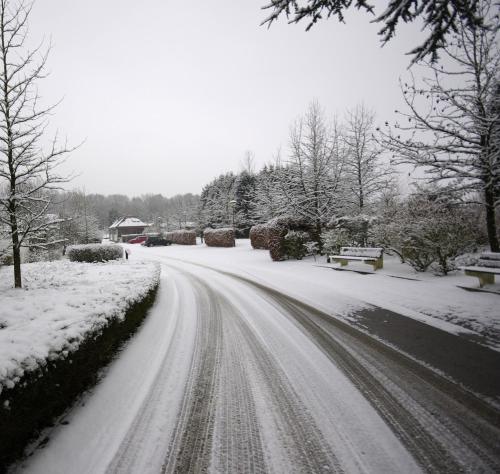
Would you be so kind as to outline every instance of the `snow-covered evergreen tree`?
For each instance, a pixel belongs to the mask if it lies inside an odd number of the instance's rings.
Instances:
[[[231,226],[233,221],[233,208],[236,213],[231,201],[235,201],[236,180],[236,176],[231,172],[219,176],[203,188],[200,198],[200,214],[202,227],[218,227]]]
[[[262,170],[256,175],[256,184],[254,212],[254,220],[257,222],[265,222],[286,212],[287,208],[283,194],[280,191],[280,185],[281,175],[283,171],[279,165],[270,164],[264,166]]]
[[[468,25],[482,25],[485,21],[478,6],[477,0],[415,0],[411,1],[397,0],[389,0],[386,6],[374,5],[364,0],[347,1],[343,0],[269,0],[263,8],[272,10],[263,23],[269,25],[278,19],[281,15],[285,15],[291,23],[297,23],[303,20],[308,20],[307,31],[322,18],[336,17],[340,22],[344,22],[345,16],[345,11],[354,6],[359,10],[363,10],[376,17],[371,21],[383,24],[379,34],[384,44],[396,36],[397,27],[418,20],[422,21],[426,37],[422,44],[414,47],[410,54],[414,55],[414,62],[421,60],[429,55],[432,61],[437,59],[441,47],[446,46],[449,34],[456,31],[460,22],[464,22]],[[377,14],[376,8],[382,8],[382,13]]]
[[[235,192],[234,196],[235,204],[235,226],[242,231],[242,232],[247,237],[250,227],[259,221],[255,218],[256,194],[257,179],[254,174],[244,169],[237,177],[235,184]]]

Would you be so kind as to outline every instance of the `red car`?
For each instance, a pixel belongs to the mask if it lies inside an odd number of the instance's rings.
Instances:
[[[146,241],[147,240],[147,236],[140,235],[142,236],[138,236],[128,241],[129,244],[140,244]]]

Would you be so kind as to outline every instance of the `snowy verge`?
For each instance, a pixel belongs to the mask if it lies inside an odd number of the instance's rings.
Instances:
[[[106,326],[110,319],[122,319],[130,306],[144,298],[159,282],[159,267],[151,262],[134,262],[116,261],[105,263],[80,263],[64,261],[42,262],[23,265],[24,289],[12,289],[12,267],[3,267],[0,271],[0,293],[2,297],[0,309],[0,394],[4,388],[13,388],[26,371],[33,371],[46,365],[46,361],[67,357],[68,353],[76,350],[86,335]]]
[[[121,345],[141,323],[154,301],[159,281],[159,266],[151,262],[131,262],[115,261],[102,264],[76,263],[62,261],[24,265],[24,290],[10,289],[11,272],[0,271],[0,291],[2,295],[0,341],[0,378],[2,389],[0,396],[0,470],[19,455],[30,438],[68,407],[77,396],[96,382],[99,370],[113,358]]]

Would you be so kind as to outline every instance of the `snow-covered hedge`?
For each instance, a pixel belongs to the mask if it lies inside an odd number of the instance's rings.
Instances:
[[[176,244],[183,245],[196,245],[196,232],[191,230],[177,230],[175,231],[168,232],[165,234],[165,238]]]
[[[29,439],[71,405],[75,397],[95,382],[98,370],[112,359],[120,345],[140,324],[153,302],[159,281],[159,267],[152,262],[115,261],[93,264],[63,261],[23,264],[23,290],[13,289],[10,268],[0,268],[0,292],[2,296],[0,316],[0,427],[0,471],[20,453]]]
[[[90,263],[97,262],[102,262],[119,259],[123,257],[123,249],[120,245],[112,244],[103,245],[101,244],[87,244],[85,245],[77,245],[69,247],[67,254],[70,261],[75,262],[86,262]]]
[[[265,224],[268,230],[268,241],[270,254],[272,261],[282,261],[289,257],[296,258],[294,255],[288,255],[287,243],[285,241],[285,236],[291,231],[307,232],[309,229],[309,225],[303,220],[290,217],[291,216],[280,216],[272,219]]]
[[[233,228],[228,228],[212,229],[208,228],[204,230],[204,238],[206,246],[217,247],[235,247],[235,237]]]
[[[251,244],[254,249],[262,249],[269,250],[268,232],[268,228],[266,224],[258,224],[251,227],[249,236]]]
[[[307,252],[305,244],[310,241],[310,237],[307,232],[299,231],[288,231],[284,238],[284,249],[285,255],[289,258],[300,260],[305,256],[306,256]]]

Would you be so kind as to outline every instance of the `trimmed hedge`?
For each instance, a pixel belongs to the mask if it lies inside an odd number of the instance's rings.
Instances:
[[[287,257],[295,259],[300,260],[307,255],[306,243],[310,242],[310,236],[307,232],[299,231],[289,231],[284,238],[284,250]]]
[[[67,254],[70,261],[79,262],[86,262],[90,263],[108,261],[123,258],[123,249],[120,245],[112,244],[87,244],[85,245],[77,245],[69,247]]]
[[[268,240],[269,229],[266,224],[258,224],[251,227],[249,237],[250,235],[250,240],[251,244],[254,249],[262,249],[269,250],[269,238]]]
[[[204,238],[206,246],[217,247],[235,247],[235,237],[233,228],[228,228],[212,229],[208,228],[204,230]]]
[[[285,236],[291,231],[310,232],[310,225],[305,221],[300,219],[296,219],[289,216],[280,216],[270,220],[265,224],[268,230],[268,242],[271,259],[274,261],[281,261],[294,256],[288,254],[288,244],[285,240]]]
[[[48,361],[45,367],[33,372],[27,372],[19,382],[11,389],[4,389],[0,394],[0,472],[4,472],[9,464],[21,456],[27,444],[38,436],[43,429],[51,425],[55,419],[71,407],[77,397],[97,383],[99,376],[99,370],[109,363],[115,356],[120,347],[139,327],[154,302],[158,286],[156,286],[140,301],[130,306],[123,319],[116,318],[110,321],[108,325],[88,335],[75,352],[69,353],[66,358]]]
[[[173,243],[181,245],[196,245],[196,232],[191,230],[177,230],[165,233],[165,238]]]

